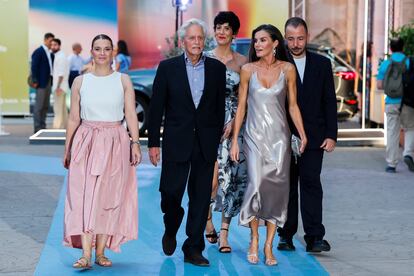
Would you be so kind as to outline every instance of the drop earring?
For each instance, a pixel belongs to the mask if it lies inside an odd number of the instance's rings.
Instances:
[[[274,56],[276,57],[277,53],[277,48],[274,48],[273,51]]]

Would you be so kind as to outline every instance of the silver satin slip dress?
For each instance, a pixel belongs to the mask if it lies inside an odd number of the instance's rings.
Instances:
[[[249,84],[247,115],[243,150],[245,154],[247,165],[248,183],[240,213],[239,225],[248,226],[249,222],[256,218],[259,219],[260,225],[264,225],[265,221],[275,224],[282,228],[287,218],[287,209],[289,197],[289,177],[291,153],[290,142],[291,135],[287,120],[285,107],[287,90],[286,79],[282,70],[277,81],[269,88],[263,87],[258,79],[257,72],[252,73]]]

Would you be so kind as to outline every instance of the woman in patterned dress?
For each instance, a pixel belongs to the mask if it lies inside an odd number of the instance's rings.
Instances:
[[[239,73],[242,67],[247,61],[246,57],[232,50],[231,45],[233,39],[235,38],[240,26],[240,22],[236,14],[230,11],[223,11],[218,13],[214,20],[214,30],[217,47],[206,54],[219,60],[226,65],[227,69],[226,74],[226,86],[225,125],[221,142],[218,153],[218,159],[216,164],[215,173],[213,180],[213,209],[222,213],[222,219],[219,243],[219,252],[224,253],[231,253],[231,248],[228,243],[228,234],[231,218],[235,216],[239,213],[247,183],[246,169],[243,154],[244,153],[240,152],[241,159],[239,164],[232,162],[229,155],[231,142],[231,135],[234,123],[234,118],[238,104],[237,93],[240,80]],[[212,214],[210,209],[210,211],[206,227],[206,236],[209,242],[216,243],[217,236],[212,223]],[[241,131],[239,137],[239,143],[243,145],[243,131]]]

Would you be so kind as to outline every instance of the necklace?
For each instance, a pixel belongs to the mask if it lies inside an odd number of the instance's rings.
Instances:
[[[234,59],[233,52],[234,51],[230,51],[230,55],[228,56],[220,56],[216,53],[217,52],[213,50],[213,53],[216,58],[224,64],[226,64],[230,61]]]

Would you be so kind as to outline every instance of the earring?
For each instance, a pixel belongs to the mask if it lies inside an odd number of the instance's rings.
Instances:
[[[274,56],[278,55],[277,54],[277,48],[274,48],[273,51]]]

